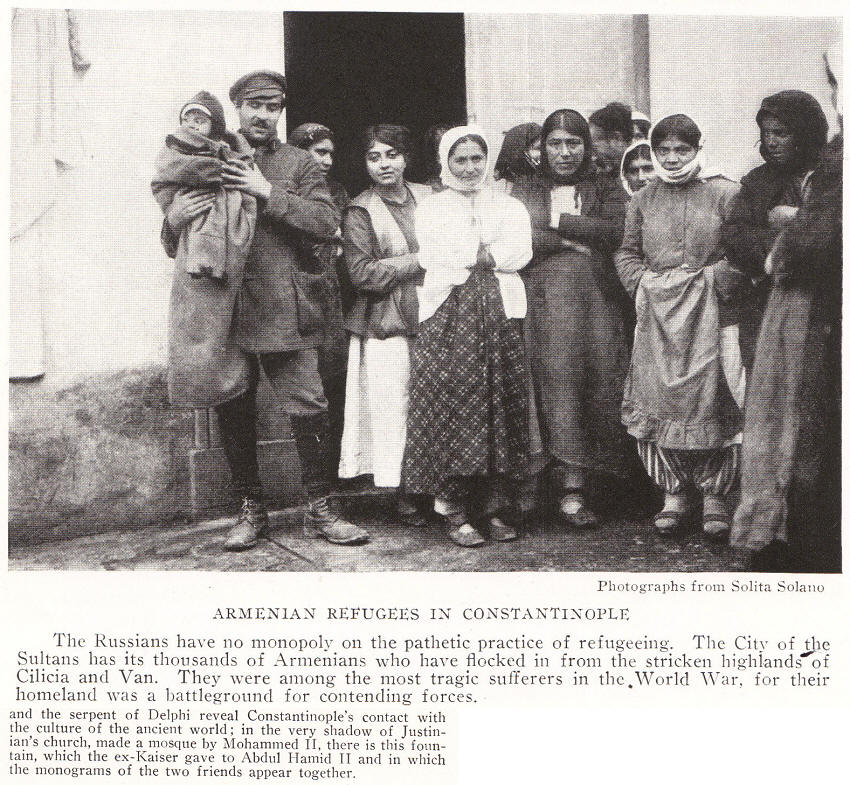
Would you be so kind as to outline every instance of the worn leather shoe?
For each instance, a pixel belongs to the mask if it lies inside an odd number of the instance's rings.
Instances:
[[[702,522],[703,532],[706,538],[713,541],[722,541],[728,537],[731,526],[731,520],[723,496],[711,494],[705,494],[703,498],[703,511]]]
[[[729,537],[731,523],[728,514],[722,513],[705,513],[702,520],[703,532],[706,538],[713,541],[722,541]]]
[[[683,526],[687,513],[686,511],[671,509],[665,509],[658,513],[653,518],[653,523],[655,531],[659,536],[666,537],[672,537],[680,532]]]
[[[464,512],[457,512],[445,515],[446,527],[446,533],[450,540],[461,547],[477,547],[483,545],[486,541],[476,528],[470,524]]]
[[[497,542],[509,542],[517,539],[518,535],[517,529],[504,521],[501,517],[493,516],[488,519],[487,524],[487,529],[489,538]]]
[[[426,526],[428,522],[426,518],[412,502],[406,497],[399,495],[396,504],[396,509],[400,522],[407,526],[417,527],[417,528]]]
[[[356,545],[363,544],[369,541],[369,535],[365,530],[342,517],[337,509],[338,503],[331,504],[330,500],[326,497],[309,504],[304,516],[304,535],[310,538],[322,538],[334,544],[349,545]]]
[[[242,551],[250,549],[257,544],[259,536],[267,529],[269,522],[267,511],[263,503],[249,498],[245,498],[239,513],[236,525],[232,528],[224,544],[224,549],[228,551]]]
[[[557,509],[557,513],[559,522],[577,529],[592,529],[597,527],[600,521],[597,515],[585,505],[584,498],[577,494],[569,494],[561,499]]]

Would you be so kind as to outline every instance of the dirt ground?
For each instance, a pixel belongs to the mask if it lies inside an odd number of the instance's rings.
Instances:
[[[189,473],[185,457],[190,445],[187,415],[168,408],[162,367],[107,375],[58,392],[36,385],[14,385],[10,398],[10,568],[73,570],[348,571],[620,571],[625,572],[736,571],[737,560],[726,546],[706,543],[696,529],[675,540],[660,540],[651,529],[652,498],[639,509],[620,513],[610,489],[600,484],[594,491],[598,508],[610,510],[603,526],[592,532],[577,532],[539,515],[516,543],[490,543],[471,551],[449,543],[438,521],[424,528],[412,528],[397,521],[388,498],[367,490],[369,485],[355,482],[345,486],[349,516],[369,530],[372,542],[362,547],[341,547],[303,537],[298,509],[273,513],[271,533],[254,549],[244,554],[224,553],[222,545],[233,519],[189,523]],[[642,497],[640,487],[627,493],[630,499]]]
[[[576,531],[539,516],[515,543],[489,543],[477,549],[459,548],[448,541],[436,520],[424,528],[407,527],[396,520],[385,498],[362,498],[346,504],[350,517],[370,531],[371,541],[363,546],[337,546],[304,537],[300,527],[301,509],[273,512],[271,530],[251,552],[227,553],[221,547],[233,520],[225,518],[192,525],[160,525],[11,548],[8,568],[19,570],[180,570],[238,571],[521,571],[720,572],[741,570],[738,558],[724,545],[707,543],[695,527],[673,540],[661,539],[653,532],[650,518],[610,519],[594,531]]]

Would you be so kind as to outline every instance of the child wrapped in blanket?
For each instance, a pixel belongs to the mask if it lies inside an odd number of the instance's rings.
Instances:
[[[163,230],[163,240],[167,254],[175,259],[168,318],[168,391],[172,405],[193,408],[216,406],[241,394],[250,386],[251,367],[235,338],[237,301],[255,229],[257,214],[256,199],[237,190],[226,190],[222,184],[222,167],[228,161],[238,160],[253,163],[250,148],[242,136],[227,133],[222,104],[210,93],[202,90],[183,106],[180,112],[180,127],[167,136],[165,144],[156,161],[156,173],[151,185],[155,199],[165,213],[178,193],[190,191],[213,194],[212,206],[180,230],[176,245],[172,234]]]
[[[180,267],[194,278],[205,277],[223,281],[230,275],[240,274],[253,238],[257,209],[255,198],[239,191],[224,189],[222,185],[222,165],[228,160],[240,160],[249,164],[253,162],[250,147],[244,139],[227,131],[221,103],[209,92],[201,91],[182,107],[179,117],[180,124],[177,130],[166,137],[165,146],[156,158],[156,173],[151,184],[154,197],[164,213],[180,190],[208,190],[216,194],[212,208],[192,221],[181,233],[175,259]]]

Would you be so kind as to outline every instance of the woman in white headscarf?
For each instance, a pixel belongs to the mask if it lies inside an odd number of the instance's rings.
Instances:
[[[521,325],[526,309],[525,288],[517,273],[532,257],[530,219],[522,203],[486,185],[488,146],[480,129],[471,125],[448,130],[440,142],[441,178],[446,190],[425,199],[417,210],[416,223],[420,265],[426,272],[418,291],[420,328],[413,348],[407,441],[402,480],[408,492],[435,495],[435,510],[446,518],[450,540],[466,548],[484,543],[479,520],[485,533],[498,542],[518,536],[506,513],[510,505],[507,489],[512,480],[523,480],[528,440],[527,405],[527,374]]]
[[[621,420],[638,443],[639,453],[648,473],[665,493],[664,509],[654,518],[657,532],[668,536],[680,528],[690,508],[690,491],[698,489],[703,499],[703,533],[714,539],[727,535],[731,519],[724,500],[737,479],[743,398],[741,367],[735,332],[725,343],[721,336],[725,322],[733,322],[724,306],[724,295],[733,293],[736,277],[721,246],[721,229],[739,185],[705,169],[702,132],[690,117],[679,113],[662,119],[650,132],[652,159],[658,177],[633,196],[627,214],[623,242],[614,259],[624,288],[635,298],[637,320],[631,364],[624,391]]]

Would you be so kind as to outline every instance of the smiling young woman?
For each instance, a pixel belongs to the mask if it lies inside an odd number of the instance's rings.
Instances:
[[[658,178],[635,194],[629,206],[622,245],[616,255],[617,270],[627,291],[635,298],[637,318],[631,365],[623,394],[622,419],[630,434],[638,440],[639,452],[648,474],[665,493],[664,509],[654,518],[657,533],[668,536],[680,529],[689,511],[693,490],[702,494],[703,532],[711,538],[722,538],[729,532],[730,516],[724,500],[738,476],[743,395],[736,321],[723,307],[718,293],[725,279],[736,280],[724,258],[719,229],[739,188],[734,182],[706,170],[701,129],[685,114],[675,114],[662,119],[650,132],[651,154]]]
[[[343,246],[350,279],[357,295],[353,306],[346,316],[345,325],[350,334],[344,426],[340,464],[340,478],[350,478],[370,474],[376,487],[399,489],[402,460],[406,444],[411,343],[418,327],[416,286],[422,279],[414,219],[418,203],[432,189],[405,181],[411,141],[407,128],[392,124],[367,127],[363,137],[363,161],[372,185],[352,201],[343,217]],[[399,490],[398,511],[408,522],[419,523],[416,509]]]

